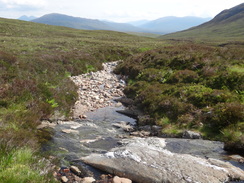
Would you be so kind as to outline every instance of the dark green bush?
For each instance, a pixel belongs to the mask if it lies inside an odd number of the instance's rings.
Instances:
[[[212,108],[206,109],[206,111],[208,111],[206,116],[204,119],[204,123],[209,124],[209,125],[218,129],[222,129],[230,125],[233,125],[243,121],[244,117],[244,105],[236,102],[232,103],[219,103]]]
[[[165,83],[168,79],[172,72],[172,70],[164,70],[160,69],[148,68],[149,69],[144,69],[142,73],[141,71],[140,75],[139,73],[136,79],[139,80],[143,80],[149,82],[154,82]]]
[[[181,70],[177,71],[173,74],[171,76],[167,82],[168,83],[196,83],[198,81],[199,77],[197,73],[193,71],[185,69],[186,70]]]

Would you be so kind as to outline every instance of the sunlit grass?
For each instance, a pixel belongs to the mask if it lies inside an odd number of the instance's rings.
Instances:
[[[4,149],[4,147],[3,146],[0,150],[0,182],[3,183],[37,183],[54,182],[53,180],[49,179],[44,175],[42,174],[43,168],[46,168],[44,163],[40,161],[39,162],[37,158],[33,153],[33,152],[30,148],[10,149]]]
[[[230,71],[240,73],[244,73],[244,65],[239,65],[241,66],[237,65],[233,65],[235,66],[231,66],[229,69]]]

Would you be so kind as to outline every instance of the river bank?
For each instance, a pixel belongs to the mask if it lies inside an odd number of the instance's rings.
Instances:
[[[233,166],[229,163],[223,162],[223,156],[227,154],[223,149],[223,143],[207,141],[197,139],[193,140],[187,139],[167,139],[155,137],[153,139],[147,136],[158,135],[161,129],[156,126],[147,126],[139,127],[135,126],[135,120],[116,112],[117,111],[124,111],[126,110],[118,100],[113,100],[124,96],[123,91],[125,84],[121,76],[116,76],[112,72],[116,65],[116,62],[104,64],[104,70],[70,78],[75,82],[78,88],[79,99],[73,109],[74,116],[72,120],[68,121],[58,120],[53,124],[54,134],[52,141],[45,148],[51,151],[61,160],[61,168],[55,172],[57,179],[63,182],[86,182],[90,176],[90,182],[112,182],[115,175],[129,178],[136,182],[158,182],[162,181],[177,182],[181,182],[205,180],[209,183],[210,177],[205,174],[212,171],[213,167],[215,172],[211,178],[211,182],[225,182],[231,180],[244,179],[242,170]],[[99,173],[98,177],[83,161],[111,174],[109,175]],[[174,158],[182,159],[182,165],[186,164],[186,166],[180,166],[177,162],[173,168]],[[176,179],[177,171],[180,171],[182,176]],[[190,168],[196,163],[199,164],[195,170]],[[75,173],[71,165],[75,166],[79,169]],[[142,170],[148,171],[150,169],[151,174],[150,176]],[[222,159],[221,161],[217,160],[208,160],[209,158],[218,159]],[[190,159],[194,159],[191,163],[185,164]],[[109,164],[101,163],[100,158],[106,158],[101,161]],[[152,158],[155,154],[159,159]],[[158,170],[167,174],[157,173]],[[163,164],[171,165],[165,168]],[[174,176],[164,176],[169,173]],[[141,151],[132,151],[139,148]],[[156,175],[162,175],[163,179]],[[162,161],[161,157],[165,157]]]

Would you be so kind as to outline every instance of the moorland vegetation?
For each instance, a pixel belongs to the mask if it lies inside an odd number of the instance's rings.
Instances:
[[[37,127],[42,119],[48,119],[57,111],[61,115],[69,119],[71,109],[77,98],[77,89],[74,84],[68,77],[71,76],[101,69],[103,62],[125,59],[127,57],[143,51],[158,47],[164,43],[158,40],[129,35],[122,33],[107,31],[86,31],[27,22],[16,20],[0,19],[0,125],[0,180],[8,182],[48,182],[46,177],[37,173],[44,169],[42,164],[40,166],[38,156],[35,152],[39,152],[40,143],[51,137],[51,132],[38,130]]]
[[[144,123],[161,125],[164,133],[170,136],[180,136],[184,130],[200,131],[204,138],[224,141],[229,149],[243,151],[244,147],[244,68],[244,61],[243,24],[243,15],[233,21],[226,21],[219,24],[212,21],[210,28],[205,27],[193,29],[179,33],[165,36],[160,39],[154,39],[110,31],[87,31],[68,28],[0,18],[0,182],[55,182],[48,172],[48,162],[39,156],[40,145],[52,136],[52,131],[36,129],[42,119],[49,119],[54,114],[59,114],[68,119],[71,115],[71,109],[77,99],[77,89],[68,77],[102,69],[102,63],[117,60],[125,60],[117,67],[116,72],[128,76],[128,85],[125,90],[125,94],[134,100],[136,106],[150,117]],[[240,7],[236,13],[240,16]]]
[[[163,127],[163,133],[167,134],[170,136],[181,137],[184,130],[191,130],[201,132],[204,138],[209,139],[220,140],[226,142],[226,148],[238,150],[241,152],[244,148],[244,95],[243,91],[244,87],[244,46],[231,46],[221,47],[190,43],[184,43],[176,45],[148,51],[129,58],[117,67],[115,72],[128,75],[128,85],[125,90],[125,94],[134,100],[137,107],[141,109],[146,114],[151,117],[145,122],[152,125],[156,124]]]

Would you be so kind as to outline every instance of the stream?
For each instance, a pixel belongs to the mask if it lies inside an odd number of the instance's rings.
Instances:
[[[87,119],[84,119],[72,121],[59,122],[59,124],[54,127],[54,133],[52,138],[44,147],[45,151],[50,151],[54,155],[61,159],[63,165],[68,162],[79,158],[88,155],[93,152],[103,152],[110,149],[110,148],[115,147],[120,138],[124,138],[129,136],[129,134],[118,128],[112,126],[112,123],[122,121],[126,121],[135,124],[135,120],[123,115],[116,112],[116,110],[122,110],[124,107],[104,107],[96,111],[87,113]]]
[[[98,179],[100,175],[104,173],[90,166],[83,164],[80,158],[88,155],[92,153],[106,153],[110,149],[114,147],[118,146],[118,142],[123,138],[129,138],[130,136],[128,132],[124,132],[122,129],[118,128],[112,126],[112,124],[117,122],[124,121],[128,122],[133,125],[136,125],[136,120],[116,112],[118,110],[122,110],[125,108],[122,106],[118,107],[106,107],[98,109],[92,112],[86,112],[87,119],[82,119],[78,120],[61,122],[53,128],[54,132],[52,139],[43,147],[43,151],[48,151],[53,156],[57,157],[60,161],[61,167],[67,167],[73,164],[83,168],[87,171],[92,173],[91,175]],[[195,143],[199,144],[198,140],[189,140],[192,147],[189,147],[189,143],[185,144],[181,139],[171,139],[168,143],[168,149],[173,152],[178,152],[193,154],[198,155],[202,155],[222,160],[226,160],[228,153],[223,150],[223,143],[219,142],[209,141],[203,141],[200,143],[205,143],[203,147],[208,146],[212,150],[199,149],[199,145],[195,147]],[[238,167],[244,170],[244,164],[233,161],[228,161]],[[182,150],[182,146],[185,150]],[[193,148],[198,148],[197,150]],[[176,143],[172,143],[175,141]]]
[[[82,118],[75,117],[74,120],[66,121],[58,120],[56,125],[52,125],[53,133],[52,139],[43,145],[43,152],[47,152],[52,156],[56,157],[60,161],[61,167],[68,167],[72,164],[82,167],[92,174],[88,174],[95,177],[93,178],[97,178],[104,172],[102,172],[83,163],[80,158],[90,155],[92,153],[105,153],[112,148],[116,147],[121,139],[130,138],[130,133],[123,130],[112,125],[114,124],[123,121],[131,125],[136,126],[136,120],[117,112],[125,109],[125,107],[120,103],[114,101],[113,99],[120,97],[116,95],[116,97],[108,97],[109,99],[110,105],[98,107],[91,110],[87,110],[82,114],[86,117]],[[167,149],[176,153],[184,153],[213,158],[228,161],[234,165],[244,170],[244,164],[235,161],[227,160],[228,153],[223,150],[223,143],[217,142],[198,140],[169,139],[167,143]],[[109,81],[101,79],[101,75],[98,74],[99,82],[98,89],[105,89],[104,85],[111,81],[111,77],[109,76]],[[80,98],[89,100],[89,96],[84,96],[84,89],[88,94],[87,90],[88,86],[81,85],[83,88]],[[97,96],[93,96],[97,101],[98,96],[101,97],[101,93],[105,91],[99,91],[95,87],[94,91],[98,92]],[[85,78],[97,81],[95,77],[97,75],[93,73],[91,77],[86,75]],[[111,73],[112,68],[106,66],[108,73],[105,73],[106,76]],[[109,93],[113,87],[114,82],[109,90],[105,92]],[[199,144],[203,144],[202,149],[199,149]],[[98,100],[105,100],[103,97]],[[206,146],[210,149],[205,150]],[[83,83],[82,79],[79,83]],[[112,64],[113,68],[116,65]],[[119,89],[123,91],[123,88]],[[93,103],[90,100],[89,103]],[[77,110],[76,112],[78,117]]]

